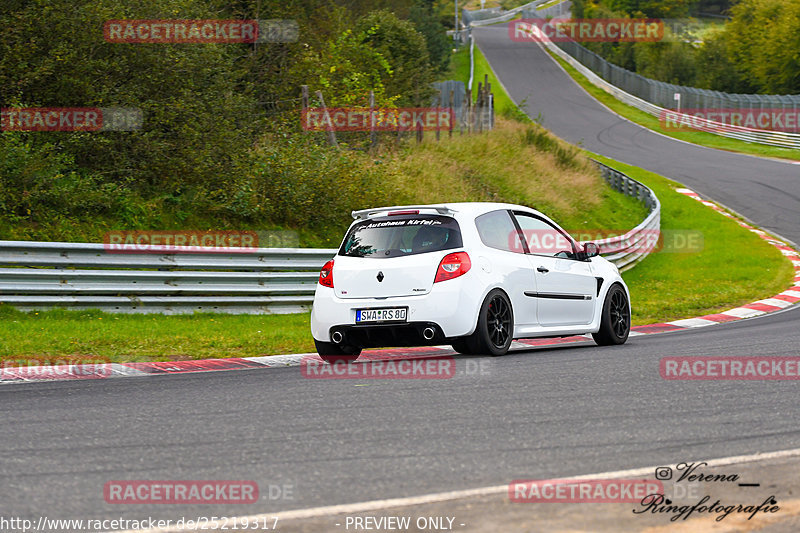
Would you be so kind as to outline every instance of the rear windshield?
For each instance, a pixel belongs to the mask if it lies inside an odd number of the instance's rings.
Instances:
[[[397,257],[457,248],[462,247],[462,240],[458,223],[451,217],[435,215],[398,215],[372,218],[356,224],[350,229],[339,252],[341,256],[383,258]]]

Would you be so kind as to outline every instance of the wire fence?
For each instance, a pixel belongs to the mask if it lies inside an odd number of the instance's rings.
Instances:
[[[574,41],[556,42],[555,44],[603,79],[628,93],[657,106],[668,109],[676,109],[676,94],[680,94],[680,106],[685,109],[704,109],[772,110],[779,109],[796,113],[800,111],[800,95],[769,95],[728,93],[672,84],[648,78],[613,64]],[[800,131],[796,126],[794,132]]]
[[[455,123],[454,130],[463,133],[481,132],[493,129],[495,120],[494,105],[494,96],[486,74],[483,83],[479,82],[475,99],[471,99],[471,88],[466,87],[462,81],[454,80],[448,80],[432,84],[438,91],[432,102],[433,107],[448,108],[452,109]]]
[[[603,79],[628,93],[657,106],[668,109],[676,109],[675,93],[680,94],[680,107],[687,109],[781,109],[796,112],[800,111],[800,95],[770,95],[729,93],[673,84],[648,78],[613,64],[574,41],[560,41],[555,44]],[[559,16],[569,16],[572,3],[568,0],[544,9],[525,9],[522,13],[523,18],[547,18]]]
[[[574,41],[563,39],[553,42],[543,36],[540,44],[559,56],[582,74],[594,85],[601,88],[623,102],[660,119],[663,128],[680,130],[691,129],[749,142],[787,148],[800,149],[800,95],[765,95],[728,93],[672,84],[648,78],[613,64]],[[543,10],[527,9],[522,12],[523,18],[547,18],[552,16],[567,15],[566,1]]]

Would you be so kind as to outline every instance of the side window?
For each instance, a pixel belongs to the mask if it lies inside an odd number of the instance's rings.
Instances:
[[[508,211],[504,210],[498,210],[477,217],[475,221],[478,232],[482,241],[486,246],[497,249],[519,253],[524,253],[523,246],[519,238],[519,235]]]
[[[572,241],[567,235],[557,229],[549,223],[537,217],[524,213],[515,212],[514,216],[522,231],[530,252],[534,254],[571,258],[574,252]]]

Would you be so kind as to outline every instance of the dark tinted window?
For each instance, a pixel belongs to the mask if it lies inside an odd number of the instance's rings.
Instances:
[[[366,220],[355,225],[349,231],[339,252],[342,256],[382,258],[403,256],[457,248],[462,247],[461,233],[457,222],[451,217],[435,215],[404,215],[379,217]]]
[[[504,210],[498,210],[480,216],[476,218],[475,223],[481,239],[486,246],[497,249],[519,253],[523,253],[524,250],[519,238],[519,234],[514,224],[508,211]]]

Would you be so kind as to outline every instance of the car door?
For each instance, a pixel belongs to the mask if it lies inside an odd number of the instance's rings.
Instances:
[[[516,211],[512,214],[524,236],[528,249],[527,256],[535,273],[537,290],[524,292],[526,296],[537,301],[537,311],[538,321],[541,326],[568,326],[587,325],[592,322],[597,294],[597,281],[593,274],[590,261],[575,259],[576,248],[573,240],[562,230],[545,219],[530,213]]]
[[[537,300],[526,296],[525,292],[537,291],[535,277],[511,214],[508,210],[502,209],[480,215],[474,221],[481,240],[488,249],[486,254],[477,258],[476,265],[480,265],[495,282],[500,282],[511,300],[514,317],[514,338],[523,337],[537,326]]]

